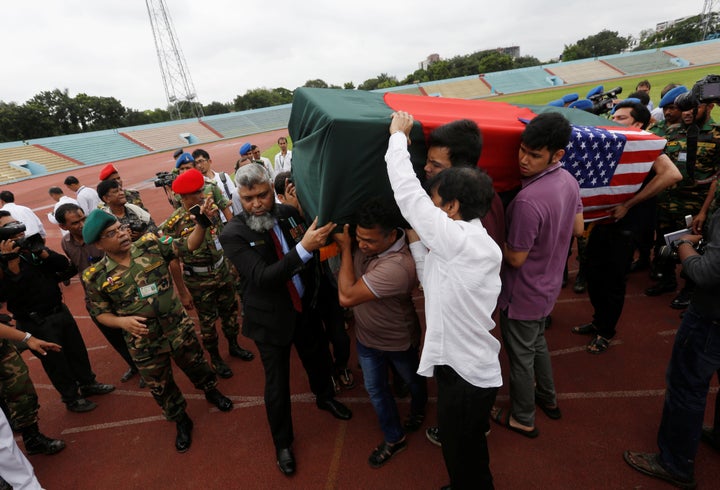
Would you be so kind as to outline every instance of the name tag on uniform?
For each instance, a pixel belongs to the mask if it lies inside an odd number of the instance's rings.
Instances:
[[[220,242],[219,237],[216,236],[214,239],[214,242],[216,250],[222,250],[222,246]]]
[[[158,294],[159,291],[157,285],[154,283],[147,285],[138,288],[140,298],[146,298]]]
[[[686,162],[687,160],[687,153],[685,152],[680,152],[678,155],[678,161],[681,162]]]

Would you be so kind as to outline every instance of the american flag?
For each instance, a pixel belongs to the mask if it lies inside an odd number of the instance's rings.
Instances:
[[[660,155],[667,141],[645,131],[630,130],[625,128],[609,128],[573,125],[572,135],[562,161],[563,167],[574,176],[579,183],[585,221],[595,221],[609,216],[610,209],[632,197],[640,188],[655,160]]]

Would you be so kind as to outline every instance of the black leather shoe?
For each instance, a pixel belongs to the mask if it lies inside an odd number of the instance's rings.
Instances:
[[[57,439],[52,439],[39,432],[37,424],[33,424],[33,425],[23,430],[22,435],[26,451],[28,455],[41,454],[50,455],[58,453],[66,447],[65,441]]]
[[[131,367],[126,371],[120,379],[121,382],[124,383],[128,381],[140,372],[136,369],[138,368]]]
[[[578,294],[583,294],[586,290],[586,281],[583,275],[578,274],[574,283],[573,287],[573,291]]]
[[[681,309],[679,310],[685,309],[689,306],[692,295],[692,291],[687,290],[686,288],[682,288],[678,294],[673,300],[670,305],[674,309]]]
[[[192,442],[192,436],[193,422],[185,413],[183,418],[176,423],[177,427],[177,432],[175,446],[178,452],[183,453],[187,451],[190,447]]]
[[[226,412],[232,410],[233,406],[233,402],[228,398],[223,395],[218,389],[214,388],[205,392],[205,396],[207,401],[213,404],[221,411]]]
[[[352,416],[352,411],[343,404],[332,398],[324,400],[318,400],[316,404],[319,409],[324,410],[329,412],[336,418],[342,420],[349,420]]]
[[[229,355],[240,359],[244,361],[250,361],[254,359],[254,354],[250,351],[239,346],[240,345],[236,342],[229,341]]]
[[[93,410],[98,407],[95,403],[84,398],[80,398],[66,403],[67,410],[78,413],[87,412]]]
[[[108,384],[103,384],[96,382],[91,384],[82,386],[80,388],[80,394],[84,397],[91,395],[101,395],[109,393],[115,390],[115,386]]]
[[[284,448],[277,451],[277,463],[280,470],[283,474],[289,476],[295,473],[296,468],[296,464],[294,456],[290,448]]]
[[[674,283],[662,282],[658,282],[658,283],[650,287],[645,290],[645,294],[648,296],[658,296],[665,293],[670,292],[674,292],[677,288],[677,283],[673,282]]]
[[[232,377],[233,373],[229,366],[225,363],[223,359],[218,356],[211,356],[211,364],[216,374],[221,378],[226,379]]]

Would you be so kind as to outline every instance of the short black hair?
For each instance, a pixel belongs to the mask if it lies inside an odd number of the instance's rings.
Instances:
[[[208,152],[203,149],[197,149],[192,152],[192,156],[196,161],[198,157],[202,157],[209,160],[210,156]]]
[[[444,204],[457,199],[460,207],[460,213],[464,221],[470,221],[476,218],[483,218],[490,208],[495,193],[491,179],[488,174],[479,168],[459,167],[454,167],[441,171],[427,183],[427,188],[431,194],[436,191]]]
[[[277,174],[274,180],[274,188],[276,195],[285,195],[285,186],[286,180],[291,178],[291,171],[284,171]]]
[[[278,138],[277,143],[279,144],[281,140],[283,140],[287,143],[288,142],[287,138],[288,137],[282,136]]]
[[[54,214],[56,220],[59,224],[66,225],[66,217],[67,213],[74,212],[79,212],[77,211],[83,212],[81,207],[73,203],[67,203],[58,207]]]
[[[49,188],[48,192],[50,195],[57,194],[64,194],[63,190],[59,187],[55,186],[53,186]]]
[[[108,194],[112,189],[116,189],[120,188],[120,184],[115,180],[106,180],[100,182],[97,187],[97,193],[99,198],[103,201],[104,196]]]
[[[357,226],[368,229],[379,227],[382,233],[386,236],[401,225],[400,211],[395,201],[390,199],[378,197],[371,198],[358,208],[355,214],[355,222]]]
[[[467,166],[476,167],[482,151],[483,140],[480,130],[474,121],[467,119],[460,119],[435,128],[430,134],[428,138],[428,147],[447,147],[450,160],[453,167],[458,166]]]
[[[639,100],[642,104],[647,105],[650,101],[650,97],[647,92],[641,91],[637,91],[628,95],[628,98],[635,98]]]
[[[624,100],[614,106],[614,110],[622,108],[630,108],[631,110],[630,116],[637,122],[639,122],[642,124],[641,129],[645,129],[648,125],[650,121],[651,115],[649,110],[646,105],[636,102],[628,100]]]
[[[546,112],[538,115],[529,122],[521,135],[521,143],[533,150],[539,150],[543,148],[547,148],[551,154],[566,147],[570,139],[572,128],[569,122],[562,114],[555,112]]]
[[[646,79],[641,81],[636,85],[636,91],[642,86],[647,86],[649,90],[650,88],[651,90],[651,83],[649,82],[650,81]]]
[[[0,192],[0,200],[7,203],[12,203],[15,201],[14,194],[10,191],[5,190],[5,191]]]
[[[64,184],[67,185],[79,184],[79,180],[76,177],[71,175],[71,176],[66,177],[64,181]]]
[[[0,210],[0,218],[11,216],[11,213],[9,211],[5,210]]]

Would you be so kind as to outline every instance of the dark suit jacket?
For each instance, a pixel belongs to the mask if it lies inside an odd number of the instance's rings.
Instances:
[[[245,336],[257,341],[279,345],[288,345],[292,340],[298,316],[293,306],[286,282],[294,275],[300,273],[305,290],[303,298],[303,306],[308,305],[314,296],[315,283],[314,272],[314,258],[304,265],[294,246],[296,242],[290,234],[291,225],[288,220],[292,218],[298,224],[305,223],[294,208],[276,203],[278,210],[278,221],[290,250],[280,261],[270,231],[261,233],[251,230],[247,225],[243,215],[235,216],[225,227],[220,236],[220,240],[225,252],[225,256],[233,262],[241,277],[241,291],[244,313],[242,331]]]

